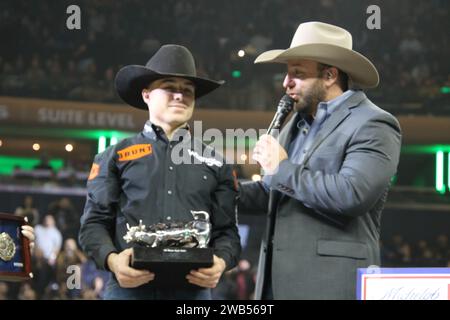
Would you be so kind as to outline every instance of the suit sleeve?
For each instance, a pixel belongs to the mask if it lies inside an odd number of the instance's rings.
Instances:
[[[106,258],[110,253],[118,251],[113,242],[116,217],[116,210],[119,197],[119,185],[115,165],[112,158],[113,153],[112,149],[108,149],[103,153],[99,154],[95,158],[87,184],[87,197],[84,212],[81,218],[81,225],[79,235],[79,241],[84,252],[95,261],[96,265],[102,269],[107,269]]]
[[[248,181],[239,184],[239,190],[238,205],[239,213],[246,213],[265,214],[267,213],[268,205],[269,193],[267,189],[263,186],[263,182],[260,181],[256,182],[252,182]]]
[[[227,271],[237,265],[241,250],[240,239],[237,226],[236,207],[236,201],[237,193],[231,167],[227,165],[223,165],[219,170],[218,175],[218,185],[213,195],[213,205],[211,219],[212,226],[211,243],[215,254],[223,259],[226,263]]]
[[[401,139],[400,127],[396,119],[387,114],[385,114],[369,120],[357,130],[349,142],[347,147],[342,165],[338,173],[334,174],[328,174],[321,171],[313,171],[306,165],[300,165],[294,164],[287,159],[280,163],[278,172],[272,178],[271,187],[276,189],[300,201],[317,212],[330,217],[342,216],[352,217],[364,214],[372,208],[388,187],[392,176],[396,173],[400,153]]]

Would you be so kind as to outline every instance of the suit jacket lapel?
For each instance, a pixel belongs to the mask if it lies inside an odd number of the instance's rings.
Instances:
[[[283,130],[281,130],[278,140],[281,146],[287,150],[289,145],[289,143],[291,140],[292,132],[292,128],[295,124],[296,115],[294,113],[286,125],[284,126]]]
[[[350,115],[351,112],[350,109],[360,104],[362,100],[366,99],[366,95],[361,91],[357,91],[340,105],[337,110],[336,109],[324,123],[322,127],[317,134],[311,147],[308,151],[303,160],[303,163],[306,163],[312,154],[328,135],[332,133],[339,124]]]

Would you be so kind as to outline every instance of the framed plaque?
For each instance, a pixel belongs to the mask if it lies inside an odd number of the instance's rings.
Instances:
[[[32,279],[31,264],[31,256],[29,239],[24,236],[21,232],[21,226],[27,224],[26,218],[10,214],[0,213],[0,280],[7,281],[18,281]]]

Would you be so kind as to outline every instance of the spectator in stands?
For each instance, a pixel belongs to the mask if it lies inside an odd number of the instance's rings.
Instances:
[[[37,299],[37,295],[35,291],[29,282],[24,282],[26,283],[23,283],[20,289],[18,297],[19,300],[35,300]]]
[[[43,153],[40,158],[40,162],[38,164],[34,166],[34,169],[45,170],[53,170],[53,169],[49,163],[49,159],[48,154],[44,153]]]
[[[8,300],[8,291],[9,289],[7,283],[3,282],[0,281],[0,301],[4,300]]]
[[[56,265],[56,279],[58,283],[66,283],[67,278],[71,275],[67,271],[68,266],[79,266],[81,269],[81,265],[87,261],[87,259],[80,249],[78,247],[76,242],[73,238],[69,238],[65,240],[63,250],[59,254],[57,258]]]
[[[448,236],[444,234],[441,234],[437,236],[436,241],[436,248],[435,246],[436,253],[436,257],[439,262],[439,265],[445,267],[447,263],[450,259],[450,250]]]
[[[26,81],[29,85],[27,89],[27,93],[31,93],[34,96],[38,96],[40,91],[44,88],[43,84],[45,83],[46,77],[44,70],[41,66],[41,61],[39,55],[34,55],[31,60],[31,64],[27,71],[26,76]]]
[[[82,264],[82,287],[85,288],[91,289],[96,287],[96,283],[98,285],[99,280],[95,280],[98,278],[101,278],[103,284],[106,284],[108,281],[110,274],[108,271],[102,270],[97,269],[93,260],[90,259]],[[104,291],[106,286],[104,285],[100,294],[103,298]]]
[[[35,227],[36,243],[36,249],[42,252],[43,256],[46,260],[50,266],[54,266],[57,257],[61,249],[62,243],[62,237],[61,233],[56,226],[55,220],[53,216],[48,214],[44,217],[43,224],[39,224]]]
[[[87,287],[82,290],[82,294],[81,298],[84,300],[90,300],[103,299],[104,295],[104,291],[105,285],[103,278],[99,276],[98,276],[94,278],[94,279],[91,286]]]
[[[48,214],[51,214],[55,219],[57,227],[65,238],[77,238],[78,233],[79,229],[79,221],[80,215],[71,201],[68,197],[63,197],[60,199],[55,201],[50,204],[48,210]]]
[[[47,300],[67,300],[70,298],[68,294],[68,292],[73,290],[68,290],[67,284],[64,282],[50,282],[46,288],[44,293],[42,297],[42,299]]]
[[[33,226],[39,222],[39,212],[33,205],[33,197],[29,195],[25,197],[23,205],[16,208],[15,213],[17,215],[22,216],[27,218],[28,222],[31,226]]]
[[[234,280],[236,283],[236,298],[239,300],[249,300],[254,290],[255,285],[254,280],[254,276],[251,271],[251,265],[249,261],[245,259],[241,259],[238,264],[237,271],[234,275]]]
[[[196,54],[209,70],[218,78],[230,77],[230,56],[236,56],[237,50],[244,48],[246,55],[240,59],[244,64],[242,78],[232,78],[232,85],[237,82],[260,83],[264,75],[255,73],[249,74],[244,71],[251,63],[247,57],[263,49],[271,43],[276,46],[287,41],[289,27],[299,18],[313,17],[317,20],[325,18],[331,22],[342,21],[355,32],[358,47],[366,44],[365,48],[379,65],[386,86],[376,95],[400,107],[395,100],[401,97],[400,102],[411,100],[429,104],[430,100],[440,100],[442,96],[427,98],[428,94],[418,96],[402,95],[396,74],[401,70],[410,69],[417,57],[423,57],[429,66],[437,62],[438,66],[430,71],[434,80],[423,85],[411,84],[409,92],[413,93],[422,87],[426,93],[428,84],[432,86],[430,91],[434,93],[434,86],[447,76],[446,58],[448,42],[445,30],[449,29],[448,2],[440,1],[438,6],[434,0],[420,6],[408,1],[397,2],[393,5],[384,2],[381,7],[383,14],[382,29],[391,31],[387,34],[364,29],[356,30],[358,26],[350,16],[357,8],[348,1],[330,1],[333,5],[323,5],[329,1],[303,2],[291,2],[287,10],[277,1],[246,0],[244,5],[240,0],[231,0],[222,4],[220,11],[202,1],[186,4],[168,1],[156,8],[143,1],[134,1],[130,3],[114,4],[102,3],[100,11],[96,2],[82,1],[84,10],[91,13],[86,21],[97,21],[86,28],[88,32],[73,34],[48,32],[58,28],[58,19],[43,19],[59,11],[58,7],[39,6],[30,10],[14,10],[2,17],[5,22],[0,30],[5,47],[0,64],[0,86],[8,95],[67,98],[68,92],[73,98],[109,101],[111,94],[99,90],[98,77],[110,67],[116,67],[118,58],[125,53],[117,49],[123,46],[136,48],[127,55],[132,59],[150,51],[154,52],[159,44],[167,41],[191,43],[197,49]],[[207,98],[227,106],[251,108],[260,107],[243,105],[242,101],[250,101],[257,96],[258,85],[249,85],[236,101],[236,94],[223,90]],[[67,66],[61,64],[61,74],[54,63],[49,65],[42,63],[48,52],[55,52],[61,57],[60,61],[69,61]],[[83,68],[93,61],[98,61],[98,73],[89,75],[81,82]],[[150,30],[163,25],[165,32],[139,32],[140,25],[148,25]],[[271,94],[266,99],[265,107],[269,107],[277,95]],[[245,14],[251,8],[253,17],[250,21]],[[122,23],[132,18],[135,24]],[[15,25],[13,33],[7,26]],[[104,30],[105,24],[109,27],[109,33]],[[387,53],[391,56],[387,61],[384,57]],[[92,88],[82,84],[93,83]],[[399,50],[383,50],[387,47]],[[275,17],[272,12],[278,13]],[[21,40],[18,44],[16,38]]]
[[[56,281],[55,272],[54,266],[50,266],[47,259],[44,256],[42,250],[35,250],[33,255],[32,264],[33,276],[34,274],[33,281],[33,287],[40,298],[44,295],[46,291],[49,284]]]

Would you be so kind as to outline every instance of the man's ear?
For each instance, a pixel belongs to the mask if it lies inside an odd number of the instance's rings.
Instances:
[[[143,89],[141,93],[142,95],[142,97],[144,101],[145,102],[147,103],[148,102],[150,93],[148,89]]]
[[[339,72],[337,68],[333,67],[327,69],[325,75],[324,74],[325,81],[327,84],[331,86],[333,83],[337,82],[338,78],[338,74]]]

